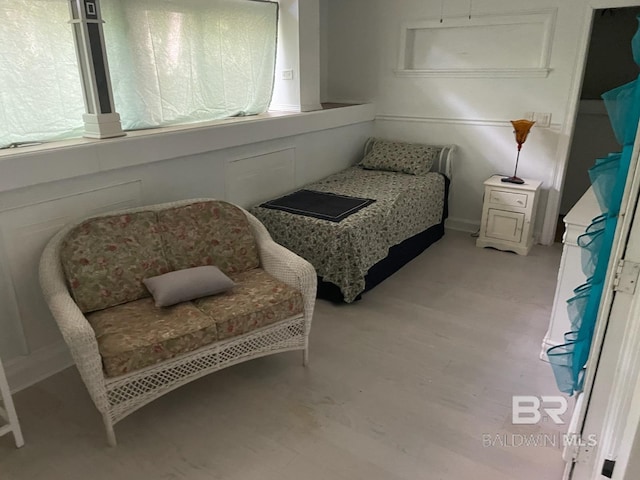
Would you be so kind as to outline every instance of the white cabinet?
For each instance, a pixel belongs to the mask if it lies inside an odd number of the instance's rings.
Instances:
[[[476,243],[477,247],[491,247],[503,250],[513,251],[522,255],[527,255],[533,244],[533,229],[541,182],[525,179],[525,183],[521,185],[502,182],[502,176],[493,176],[484,182],[485,192],[481,225],[479,236]]]
[[[592,219],[602,213],[591,187],[563,219],[565,226],[565,232],[563,238],[563,251],[558,274],[558,278],[552,311],[548,330],[543,340],[540,358],[547,361],[546,351],[551,347],[566,343],[563,335],[571,330],[571,325],[567,310],[567,300],[574,296],[573,290],[587,281],[582,269],[581,249],[578,245],[577,240],[591,223]]]

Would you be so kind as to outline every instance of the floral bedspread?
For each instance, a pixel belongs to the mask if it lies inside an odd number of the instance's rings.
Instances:
[[[351,167],[312,184],[306,185],[306,189],[374,199],[374,203],[338,223],[256,206],[250,210],[266,227],[275,241],[309,261],[322,279],[340,287],[346,302],[352,302],[365,289],[365,276],[372,266],[387,256],[389,248],[441,222],[444,208],[445,178],[437,172],[421,176]]]

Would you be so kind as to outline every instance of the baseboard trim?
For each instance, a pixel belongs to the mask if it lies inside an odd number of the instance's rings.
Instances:
[[[8,360],[4,364],[8,382],[11,390],[14,393],[29,387],[73,365],[73,361],[67,346],[64,342],[60,342],[33,352],[30,355],[22,356]]]
[[[478,231],[480,227],[480,222],[473,221],[465,219],[453,218],[448,218],[445,222],[445,228],[447,229],[466,232],[470,233],[474,233]]]

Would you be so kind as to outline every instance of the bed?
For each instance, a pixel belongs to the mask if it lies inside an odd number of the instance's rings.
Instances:
[[[319,278],[318,297],[350,304],[418,255],[444,235],[444,221],[447,215],[447,202],[454,146],[420,145],[373,138],[366,142],[362,163],[305,186],[298,191],[249,209],[266,227],[275,241],[298,254],[314,265]],[[329,205],[336,197],[345,197],[351,201],[346,217],[331,218],[332,213],[307,212],[305,206],[292,207],[295,197],[307,195],[307,202]],[[322,199],[315,201],[313,195]]]

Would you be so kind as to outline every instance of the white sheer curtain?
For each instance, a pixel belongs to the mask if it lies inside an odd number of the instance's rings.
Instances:
[[[121,116],[123,129],[135,129],[212,120],[231,116],[255,114],[266,111],[270,102],[273,88],[276,48],[278,3],[246,0],[102,0],[105,36],[116,110]]]
[[[69,24],[69,12],[66,0],[0,0],[0,148],[16,142],[33,142],[82,136],[84,104],[71,26]]]

